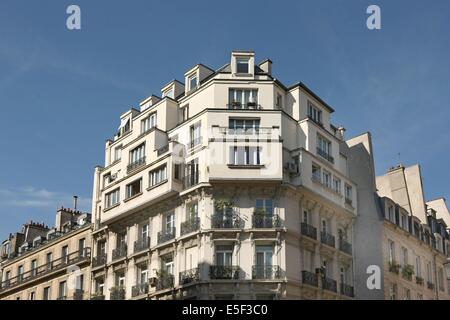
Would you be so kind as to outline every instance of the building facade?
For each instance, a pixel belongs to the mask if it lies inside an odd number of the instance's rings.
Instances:
[[[91,244],[91,231],[90,214],[83,213],[75,210],[61,208],[57,213],[55,227],[50,229],[46,225],[31,222],[23,226],[21,231],[9,236],[2,244],[0,266],[0,300],[82,300],[90,298],[89,289],[90,280]]]
[[[302,83],[287,87],[272,76],[272,62],[266,59],[257,65],[252,51],[234,51],[228,64],[217,70],[198,64],[185,73],[185,83],[173,80],[162,88],[160,97],[153,95],[141,102],[139,110],[132,109],[122,115],[118,132],[105,146],[105,165],[95,169],[92,213],[95,218],[91,291],[96,299],[347,299],[353,298],[353,225],[357,212],[356,186],[349,176],[343,128],[332,126],[330,118],[333,109]]]

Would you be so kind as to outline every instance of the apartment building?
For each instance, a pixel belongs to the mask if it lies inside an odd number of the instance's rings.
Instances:
[[[139,107],[121,114],[118,132],[105,143],[105,166],[95,168],[92,211],[94,219],[91,299],[349,299],[353,298],[353,225],[357,212],[358,202],[355,183],[349,176],[349,149],[344,139],[344,128],[334,126],[331,121],[332,108],[301,82],[287,87],[272,75],[272,61],[267,59],[257,64],[253,51],[232,51],[229,63],[216,70],[199,63],[185,72],[184,83],[174,79],[162,87],[160,96],[152,95],[141,102]]]
[[[434,209],[425,202],[420,167],[417,165],[405,168],[401,165],[391,168],[384,176],[376,177],[373,160],[373,151],[370,134],[365,134],[349,140],[348,145],[352,151],[349,163],[352,170],[351,175],[358,185],[358,195],[359,201],[358,216],[355,222],[355,278],[356,298],[361,299],[415,300],[450,300],[449,285],[447,279],[448,265],[447,260],[450,255],[450,234],[444,219],[439,217]],[[440,209],[441,214],[448,215],[448,209],[445,213],[441,201],[434,205]],[[377,286],[376,281],[374,277],[380,278]]]
[[[89,299],[90,269],[91,256],[90,252],[91,238],[91,231],[90,214],[70,209],[62,208],[56,212],[55,227],[50,228],[41,223],[30,222],[22,226],[21,231],[11,235],[1,244],[0,267],[0,300],[78,300]]]

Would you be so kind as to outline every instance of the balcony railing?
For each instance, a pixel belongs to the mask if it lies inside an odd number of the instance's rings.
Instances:
[[[310,225],[306,223],[301,223],[301,234],[313,239],[317,239],[317,229],[311,225]]]
[[[256,265],[252,267],[252,279],[263,279],[268,280],[281,279],[282,275],[281,274],[281,270],[279,266],[272,265],[260,266]]]
[[[255,102],[242,103],[240,102],[232,102],[228,104],[227,103],[227,108],[230,109],[238,109],[253,110],[257,110],[261,109],[261,105],[260,105]]]
[[[210,266],[210,278],[213,279],[227,279],[229,280],[233,279],[235,280],[239,279],[240,267],[238,266],[223,266],[213,265],[215,266]]]
[[[139,168],[140,167],[144,166],[146,163],[146,158],[145,156],[131,163],[127,166],[127,173],[129,173]]]
[[[125,300],[125,293],[126,295],[125,288],[122,286],[117,286],[119,287],[114,287],[111,289],[110,296],[110,300]]]
[[[160,244],[171,240],[175,238],[176,232],[176,231],[175,227],[171,227],[173,228],[167,229],[168,230],[158,232],[158,244]]]
[[[427,288],[431,290],[434,290],[435,286],[432,282],[427,281]]]
[[[342,239],[339,239],[339,250],[350,255],[352,254],[352,245],[346,241]]]
[[[424,279],[418,276],[415,277],[416,281],[416,284],[421,285],[425,284],[424,283]]]
[[[327,152],[318,147],[316,149],[318,155],[330,162],[333,163],[334,163],[334,158]]]
[[[68,267],[68,266],[84,262],[90,261],[90,257],[91,253],[90,248],[86,248],[82,251],[76,251],[58,259],[48,263],[46,263],[21,274],[17,276],[4,281],[0,283],[0,292],[16,286],[39,278],[45,275],[55,271],[61,270]]]
[[[193,232],[198,231],[200,228],[200,218],[198,217],[192,217],[194,218],[189,218],[189,219],[181,223],[180,228],[180,234],[183,235]]]
[[[183,185],[185,189],[192,187],[198,184],[199,182],[199,173],[197,170],[195,173],[186,175],[183,179]]]
[[[164,275],[166,276],[158,277],[156,285],[156,290],[162,290],[174,287],[174,276],[172,275]]]
[[[335,237],[332,235],[325,232],[321,232],[321,242],[331,247],[335,247]]]
[[[95,257],[93,257],[92,262],[92,267],[98,267],[106,264],[107,262],[107,257],[106,253],[100,253]]]
[[[91,295],[90,300],[105,300],[105,295],[101,293],[93,293],[95,294]]]
[[[179,283],[180,285],[184,285],[195,282],[199,281],[200,277],[199,276],[199,268],[195,268],[193,269],[187,270],[179,273]]]
[[[281,218],[277,214],[273,215],[266,214],[262,215],[255,215],[255,213],[252,217],[252,224],[253,228],[279,228],[283,225],[282,224]]]
[[[147,283],[141,283],[134,286],[132,288],[132,297],[138,297],[136,296],[146,295],[149,291],[149,284]]]
[[[150,237],[145,237],[143,238],[138,240],[134,242],[134,253],[142,252],[143,251],[147,250],[150,246]]]
[[[218,127],[219,129],[220,134],[225,135],[266,135],[270,136],[274,130],[273,127],[264,127],[244,128],[238,128],[222,127]]]
[[[127,247],[126,245],[122,245],[112,251],[112,259],[113,261],[116,260],[123,258],[127,256]]]
[[[309,271],[303,270],[302,273],[302,282],[309,285],[313,286],[318,287],[318,278],[317,274],[314,273]]]
[[[341,283],[340,286],[340,291],[341,295],[344,295],[350,297],[354,297],[354,290],[353,286],[348,285],[343,283]]]
[[[230,215],[224,214],[215,213],[212,217],[212,228],[225,229],[239,229],[244,228],[244,223],[243,219],[241,219],[237,213],[234,213]]]
[[[84,300],[84,291],[79,289],[76,289],[73,294],[73,300]]]
[[[326,290],[334,292],[337,292],[337,284],[336,280],[330,278],[324,277],[322,279],[322,287],[325,291]]]

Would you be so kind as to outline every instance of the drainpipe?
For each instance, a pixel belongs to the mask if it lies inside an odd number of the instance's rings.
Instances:
[[[435,253],[434,252],[433,257],[434,270],[435,276],[435,294],[436,300],[439,300],[438,278],[437,269],[436,256],[438,255]]]

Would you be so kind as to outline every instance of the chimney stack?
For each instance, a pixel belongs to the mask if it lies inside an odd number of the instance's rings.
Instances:
[[[77,208],[77,204],[78,196],[74,195],[73,198],[73,203],[74,209],[76,212]]]

